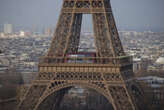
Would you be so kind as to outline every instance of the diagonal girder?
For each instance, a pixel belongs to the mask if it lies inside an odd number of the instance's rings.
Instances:
[[[89,13],[87,14],[92,14],[93,22],[93,29],[95,41],[96,50],[99,57],[114,57],[123,56],[125,55],[119,37],[115,23],[110,4],[108,0],[76,0],[65,0],[63,4],[63,9],[62,7],[61,13],[51,44],[48,54],[48,56],[64,56],[69,53],[76,53],[78,50],[80,35],[82,20],[82,14]],[[93,10],[98,9],[104,10],[102,12],[96,11],[96,12]],[[68,12],[64,10],[66,10],[71,10]],[[78,11],[77,13],[77,9],[82,11]],[[84,10],[87,12],[83,12],[82,10]],[[88,11],[86,9],[90,9]]]
[[[70,87],[78,85],[94,89],[99,92],[107,98],[114,108],[114,110],[138,110],[136,106],[135,106],[127,88],[128,86],[127,82],[132,73],[132,64],[128,58],[118,56],[125,56],[121,43],[112,12],[111,6],[109,0],[64,0],[61,11],[60,15],[50,47],[46,56],[39,66],[39,74],[37,78],[31,85],[22,101],[20,103],[18,109],[21,110],[27,110],[50,109],[58,109],[61,100]],[[71,63],[65,61],[67,54],[76,53],[78,52],[82,19],[82,14],[92,14],[94,38],[95,42],[97,58],[93,58],[93,62],[90,64],[85,63],[81,64]]]

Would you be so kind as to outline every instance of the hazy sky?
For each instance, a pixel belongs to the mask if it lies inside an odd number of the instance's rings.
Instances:
[[[32,27],[32,25],[47,26],[55,26],[59,13],[62,1],[63,0],[0,0],[0,23],[1,25],[5,23],[11,23],[15,25]],[[164,31],[164,0],[111,0],[113,10],[117,25],[120,29],[159,29]]]

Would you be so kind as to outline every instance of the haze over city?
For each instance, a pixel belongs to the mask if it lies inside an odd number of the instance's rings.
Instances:
[[[8,23],[12,24],[17,28],[32,28],[32,26],[39,27],[41,28],[47,26],[55,27],[59,15],[61,4],[62,6],[62,0],[0,0],[0,14],[1,12],[0,19],[0,27],[2,27],[4,23]],[[149,31],[147,30],[156,31],[160,31],[160,32],[164,30],[164,25],[163,18],[164,20],[164,15],[163,11],[164,9],[163,4],[164,6],[164,1],[162,0],[111,0],[113,10],[117,25],[119,30],[126,30],[145,31]],[[85,28],[89,28],[89,24],[88,26],[87,24]]]
[[[0,87],[0,110],[164,110],[164,25],[163,0],[77,0],[0,0]],[[112,11],[110,7],[112,4]]]

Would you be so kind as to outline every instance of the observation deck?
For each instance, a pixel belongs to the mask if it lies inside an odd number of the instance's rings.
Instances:
[[[132,64],[133,60],[132,62],[132,56],[124,56],[120,57],[111,58],[107,57],[107,58],[102,57],[104,58],[89,57],[85,58],[75,57],[41,57],[39,60],[39,66],[60,66],[58,65],[62,66],[61,65],[63,66],[80,65],[78,66],[82,65],[93,66],[91,65],[96,66],[96,65],[101,66],[101,65],[104,66],[122,66]]]

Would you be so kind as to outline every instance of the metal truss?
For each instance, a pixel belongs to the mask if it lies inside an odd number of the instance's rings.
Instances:
[[[83,87],[91,88],[95,90],[107,98],[112,105],[115,110],[138,110],[138,109],[135,103],[135,98],[133,98],[132,91],[129,85],[133,81],[129,80],[133,77],[132,62],[132,57],[126,56],[123,50],[114,19],[112,12],[111,6],[109,0],[64,0],[61,11],[60,15],[50,47],[48,51],[47,55],[40,59],[39,66],[39,72],[38,77],[34,80],[22,99],[18,107],[19,110],[57,110],[64,95],[71,87],[79,85]],[[68,58],[66,56],[67,54],[76,53],[79,51],[78,50],[82,20],[82,14],[92,14],[93,23],[93,27],[94,37],[96,49],[96,57],[92,58],[83,58],[82,61],[89,60],[94,61],[94,63],[76,63],[77,58],[72,60],[76,61],[73,63],[67,63]]]

